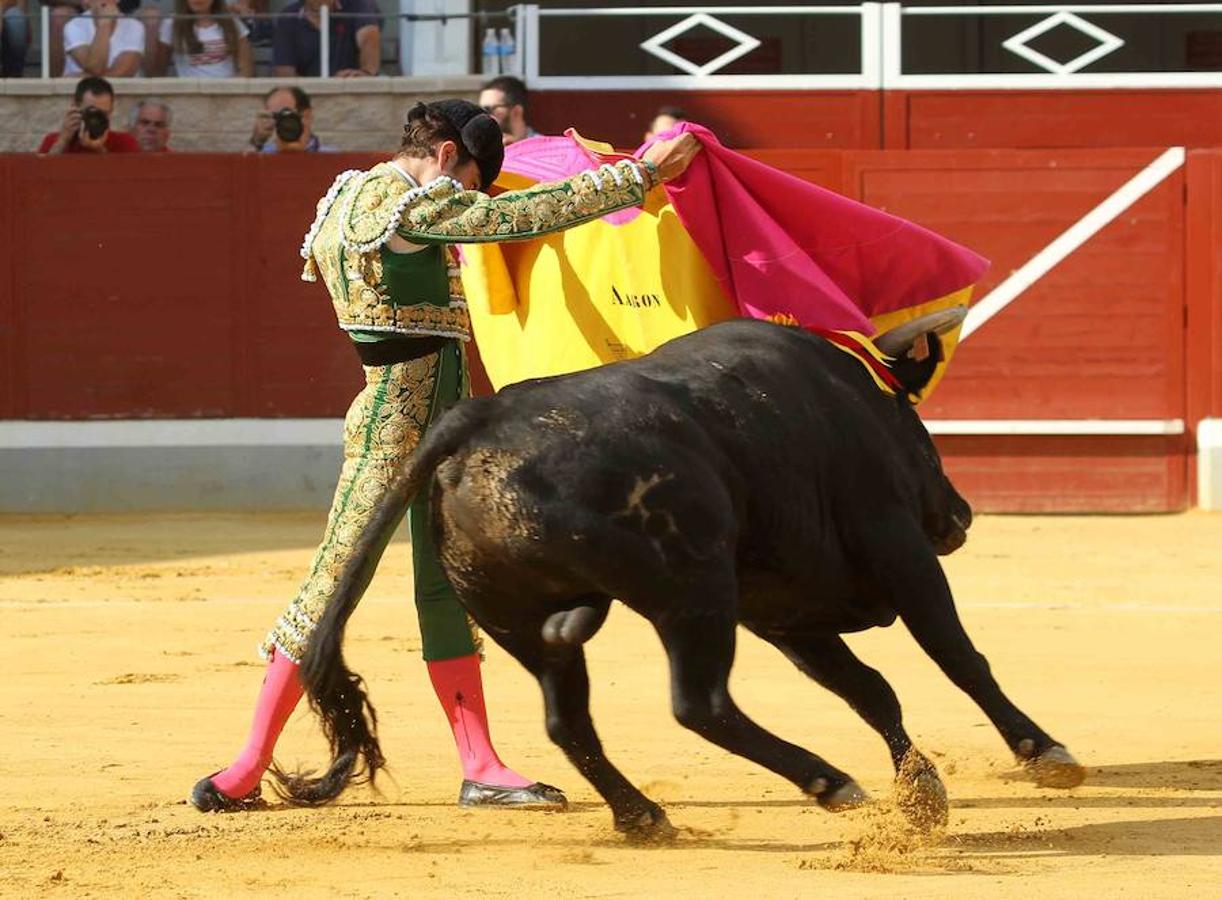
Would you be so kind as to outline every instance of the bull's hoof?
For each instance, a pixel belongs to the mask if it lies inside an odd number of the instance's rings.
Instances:
[[[933,763],[913,748],[906,754],[896,775],[896,805],[913,826],[926,830],[945,828],[948,823],[949,804],[946,789]]]
[[[840,812],[861,807],[869,803],[871,798],[867,792],[851,779],[838,787],[834,788],[820,788],[820,781],[825,783],[823,779],[816,779],[809,792],[815,795],[818,803],[825,809],[832,812]]]
[[[629,842],[640,844],[666,843],[674,840],[679,832],[670,822],[665,813],[660,807],[653,806],[639,813],[622,818],[617,817],[615,824],[616,830],[622,832]]]
[[[1063,745],[1053,745],[1038,756],[1024,761],[1025,766],[1032,774],[1037,785],[1046,788],[1071,789],[1082,784],[1086,777],[1086,770]]]

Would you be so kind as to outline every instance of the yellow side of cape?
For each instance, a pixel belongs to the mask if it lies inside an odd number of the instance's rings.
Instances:
[[[600,220],[529,242],[463,246],[463,280],[479,354],[495,389],[523,380],[582,370],[614,361],[639,357],[675,337],[737,314],[663,193],[652,191],[641,213],[626,224],[616,225]],[[510,190],[531,183],[504,172],[497,184]]]

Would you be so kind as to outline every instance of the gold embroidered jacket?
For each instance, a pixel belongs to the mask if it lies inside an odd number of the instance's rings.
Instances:
[[[417,187],[395,166],[382,162],[367,172],[352,169],[341,174],[318,204],[316,218],[300,249],[306,265],[301,278],[311,282],[321,276],[330,294],[340,327],[359,339],[376,339],[377,334],[434,335],[470,339],[470,324],[455,255],[447,244],[530,239],[592,220],[617,210],[641,204],[654,181],[651,166],[633,161],[622,161],[564,179],[494,196],[464,189],[459,182],[445,176]],[[411,254],[393,253],[386,246],[394,234],[427,249]]]

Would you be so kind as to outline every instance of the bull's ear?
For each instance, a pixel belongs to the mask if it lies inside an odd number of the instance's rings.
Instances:
[[[945,356],[941,339],[935,331],[928,331],[916,336],[908,350],[891,362],[890,369],[900,383],[908,402],[915,404],[924,389],[930,382]]]

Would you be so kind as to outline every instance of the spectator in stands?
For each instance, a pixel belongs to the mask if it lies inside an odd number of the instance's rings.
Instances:
[[[378,76],[381,68],[381,46],[380,17],[375,0],[300,0],[286,6],[282,12],[295,15],[275,20],[273,51],[274,74],[278,77],[310,77],[320,75],[320,8],[326,5],[330,10],[329,74],[339,77]]]
[[[163,18],[161,9],[158,4],[161,0],[148,0],[148,5],[140,8],[134,17],[140,22],[145,34],[144,52],[142,62],[142,73],[153,78],[158,75],[156,67],[161,55],[159,37],[160,29]],[[133,7],[139,6],[141,0],[126,0],[127,4]],[[165,20],[170,20],[172,15],[166,15]]]
[[[105,153],[138,152],[140,148],[136,140],[129,134],[110,129],[110,119],[114,109],[114,90],[105,78],[89,76],[80,80],[76,87],[72,104],[65,114],[60,131],[46,134],[37,152],[47,154],[74,153]]]
[[[234,0],[230,4],[230,8],[235,14],[239,15],[249,31],[249,39],[252,46],[271,46],[274,38],[274,20],[253,17],[269,13],[269,0]]]
[[[230,12],[224,0],[175,0],[175,16],[160,19],[157,54],[149,74],[160,75],[165,73],[172,53],[176,74],[181,77],[210,78],[253,77],[254,64],[247,28],[237,16]],[[192,15],[202,17],[190,19]]]
[[[126,9],[135,9],[139,0],[83,0],[87,13],[72,18],[63,28],[63,41],[65,57],[63,76],[90,75],[116,77],[134,76],[138,73],[145,48],[145,30],[140,21],[121,13],[120,2]]]
[[[131,116],[131,131],[142,152],[170,152],[168,145],[171,132],[172,112],[168,104],[160,100],[145,97],[139,101]]]
[[[50,7],[49,20],[50,64],[49,70],[52,77],[59,77],[64,72],[64,38],[63,34],[66,23],[83,11],[82,0],[43,0],[43,5]]]
[[[29,22],[27,12],[27,0],[0,0],[0,77],[9,78],[21,77],[24,70],[26,54],[30,38]]]
[[[295,86],[283,86],[274,88],[265,96],[264,107],[256,116],[250,140],[251,148],[255,151],[267,153],[280,152],[334,152],[334,148],[322,144],[317,135],[312,132],[312,111],[310,97],[305,91]]]
[[[669,130],[680,122],[687,120],[687,115],[682,108],[675,106],[662,106],[658,110],[644,135],[644,140],[648,141]]]
[[[478,104],[482,109],[496,120],[501,129],[503,142],[505,146],[539,134],[527,123],[528,93],[524,82],[517,77],[507,75],[494,78],[484,84],[479,95]]]

